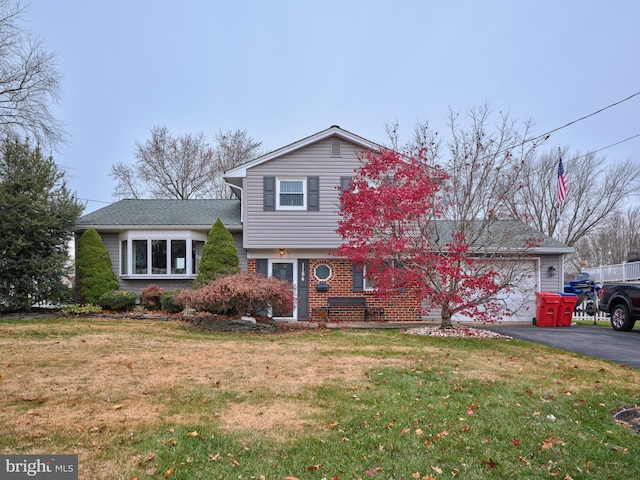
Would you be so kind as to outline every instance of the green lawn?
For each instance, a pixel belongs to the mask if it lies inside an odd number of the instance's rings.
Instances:
[[[78,453],[81,479],[340,479],[580,479],[634,478],[640,456],[639,435],[613,422],[612,413],[640,402],[638,370],[515,340],[423,337],[392,331],[342,329],[287,332],[274,335],[213,334],[196,331],[178,322],[61,319],[57,320],[0,322],[0,386],[2,394],[0,453]]]

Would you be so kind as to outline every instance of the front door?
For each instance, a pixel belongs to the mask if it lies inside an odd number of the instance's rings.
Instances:
[[[293,260],[276,259],[278,260],[269,260],[269,275],[280,280],[285,280],[291,283],[295,295],[297,274],[297,262]],[[284,312],[274,311],[271,313],[274,318],[285,320],[295,320],[297,317],[297,308],[294,301],[294,303],[289,310]]]

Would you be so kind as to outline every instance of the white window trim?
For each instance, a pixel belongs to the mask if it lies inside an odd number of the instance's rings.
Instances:
[[[368,279],[366,275],[367,271],[367,265],[363,266],[363,291],[369,292],[374,291],[374,286],[370,284],[370,280]]]
[[[307,210],[307,178],[276,178],[276,210]],[[281,181],[299,181],[302,185],[303,205],[299,206],[282,206],[280,203],[280,189]]]
[[[192,279],[196,277],[196,274],[186,273],[182,274],[169,272],[161,274],[145,273],[143,274],[133,273],[133,240],[143,240],[147,241],[147,261],[148,269],[152,262],[152,254],[151,241],[156,240],[163,240],[167,241],[167,267],[170,271],[171,259],[171,254],[170,241],[185,241],[187,249],[185,271],[190,273],[193,269],[192,266],[191,245],[192,241],[207,241],[207,234],[189,231],[148,231],[130,231],[124,232],[119,235],[118,251],[118,265],[119,277],[125,279]],[[121,273],[122,253],[122,241],[127,241],[127,274]]]

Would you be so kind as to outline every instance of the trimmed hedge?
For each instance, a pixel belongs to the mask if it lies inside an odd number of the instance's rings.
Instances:
[[[103,294],[98,300],[98,304],[103,308],[107,310],[120,312],[132,310],[136,303],[137,297],[136,292],[130,291],[123,291],[115,290]]]

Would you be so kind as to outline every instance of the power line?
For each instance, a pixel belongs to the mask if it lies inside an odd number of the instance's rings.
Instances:
[[[581,156],[575,158],[575,160],[578,160],[587,156],[607,149],[625,142],[636,138],[640,137],[640,133],[637,134],[632,136],[614,143],[609,145],[587,153]]]
[[[594,112],[579,118],[568,123],[562,126],[558,127],[538,136],[531,139],[526,140],[521,143],[524,144],[529,142],[533,142],[538,139],[545,138],[558,131],[581,121],[596,115],[608,109],[618,105],[627,101],[639,95],[640,95],[640,91],[625,98],[600,109]],[[618,143],[626,141],[624,140]]]
[[[497,155],[505,153],[515,148],[521,147],[529,143],[534,143],[535,148],[535,141],[542,139],[546,140],[554,133],[565,128],[602,112],[627,101],[639,95],[640,95],[640,91],[625,98],[584,116],[579,118],[559,127],[553,129],[535,137],[524,140],[518,144],[504,149],[495,153]],[[594,152],[589,153],[595,153],[606,149],[640,136],[639,134],[633,136],[599,149]]]

